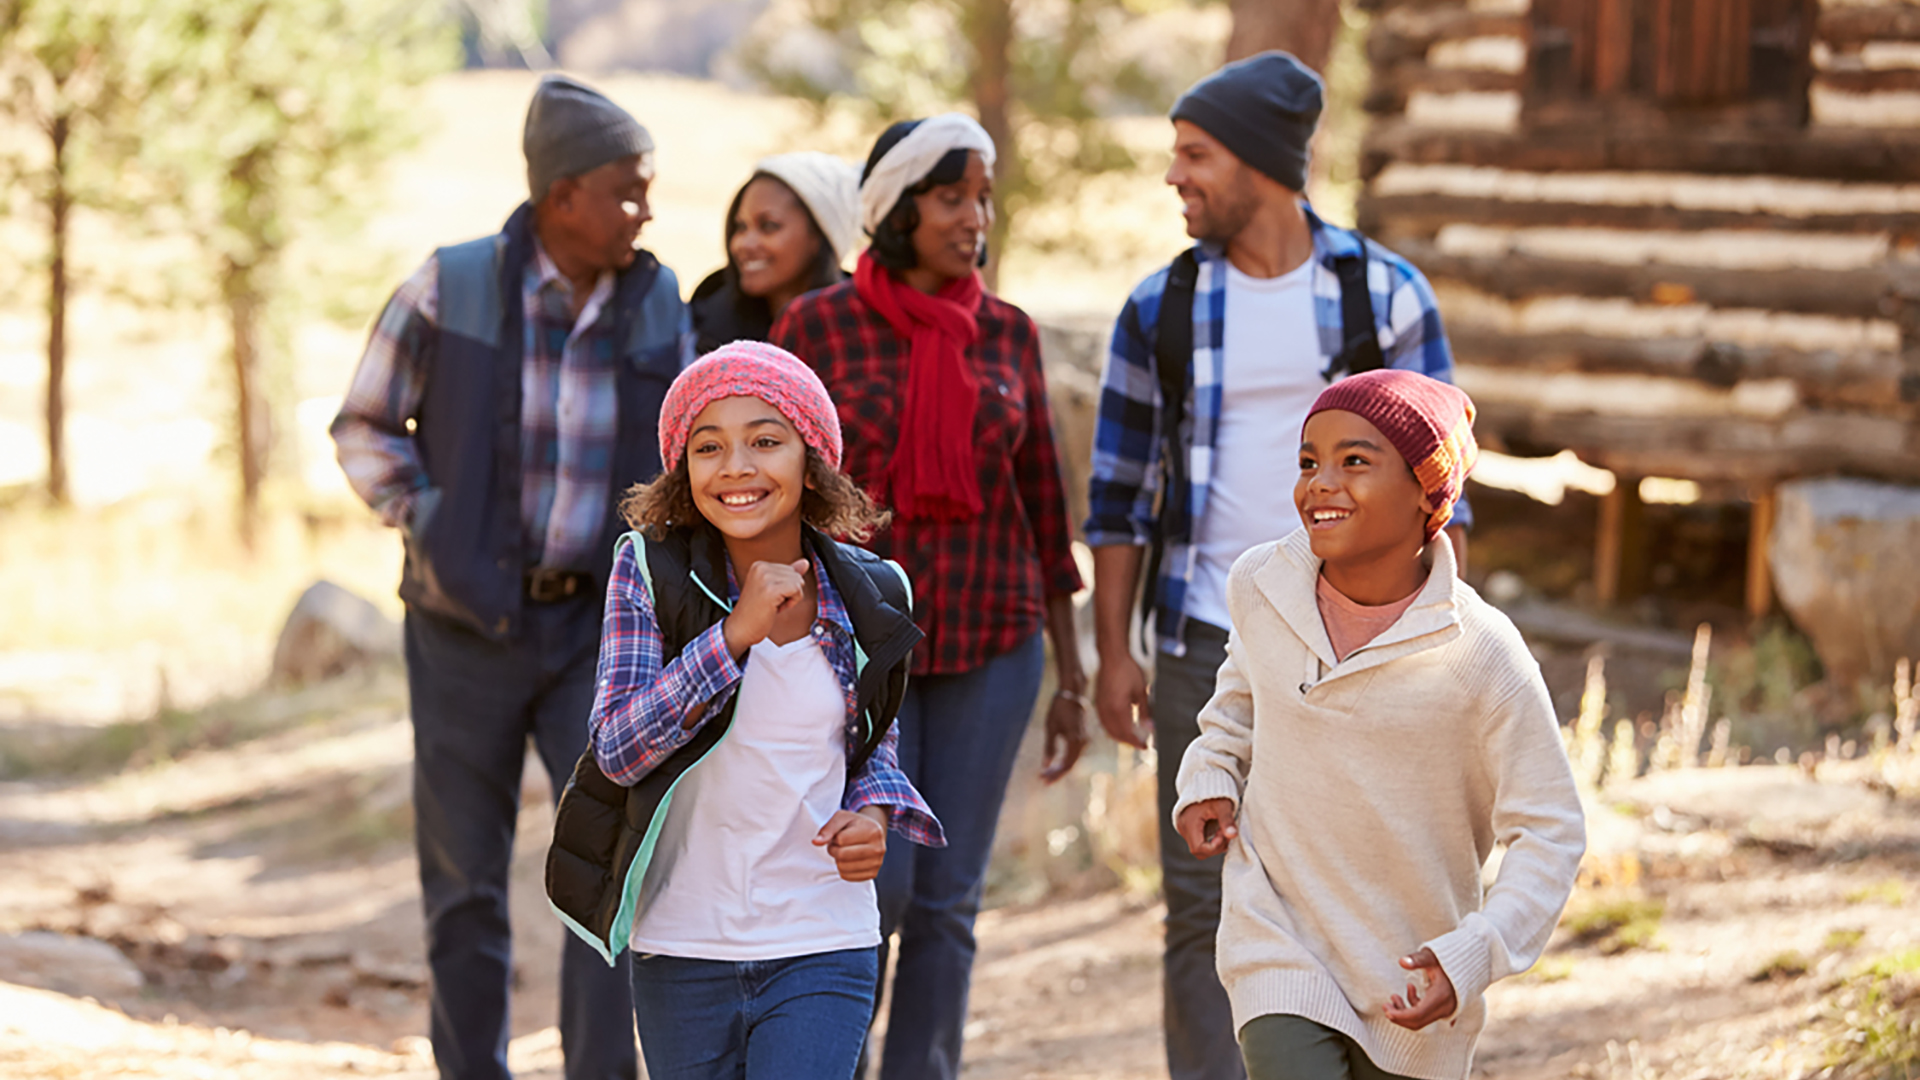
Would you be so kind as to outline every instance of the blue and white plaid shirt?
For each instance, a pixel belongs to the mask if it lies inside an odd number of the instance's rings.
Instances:
[[[1161,393],[1154,367],[1154,341],[1169,268],[1162,267],[1135,288],[1117,321],[1101,385],[1089,488],[1090,515],[1084,530],[1089,545],[1149,545],[1155,537],[1164,472],[1159,461]],[[1193,355],[1181,442],[1186,449],[1189,510],[1196,535],[1207,506],[1226,361],[1223,344],[1227,264],[1222,246],[1197,244],[1198,265],[1193,310]],[[1453,363],[1434,295],[1424,276],[1405,259],[1367,239],[1368,280],[1384,365],[1452,382]],[[1303,203],[1313,242],[1312,296],[1324,371],[1341,352],[1343,342],[1340,282],[1333,261],[1359,251],[1360,234],[1326,224]],[[1170,654],[1185,655],[1186,597],[1196,561],[1191,539],[1166,544],[1157,581],[1155,635]],[[1471,510],[1463,500],[1455,507],[1454,524],[1471,525]],[[1290,463],[1280,463],[1280,474],[1291,478]]]

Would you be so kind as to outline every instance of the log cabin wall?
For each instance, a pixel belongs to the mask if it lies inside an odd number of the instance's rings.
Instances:
[[[1720,491],[1750,492],[1761,509],[1772,484],[1788,477],[1842,473],[1920,484],[1920,5],[1787,0],[1370,0],[1371,129],[1363,147],[1360,227],[1418,264],[1434,283],[1455,346],[1461,383],[1478,401],[1483,441],[1524,455],[1568,450],[1626,477],[1691,478]]]

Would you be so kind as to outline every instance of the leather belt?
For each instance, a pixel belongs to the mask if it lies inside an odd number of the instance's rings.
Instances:
[[[536,603],[553,603],[586,593],[590,590],[591,577],[582,572],[544,568],[537,568],[526,572],[524,580],[526,597]]]

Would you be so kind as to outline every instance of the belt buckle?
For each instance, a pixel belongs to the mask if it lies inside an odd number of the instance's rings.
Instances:
[[[577,577],[570,572],[543,568],[532,571],[528,576],[527,591],[529,598],[540,603],[552,603],[572,595],[577,589]]]

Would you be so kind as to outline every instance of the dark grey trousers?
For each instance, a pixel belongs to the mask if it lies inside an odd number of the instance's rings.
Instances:
[[[1186,631],[1187,655],[1174,657],[1163,649],[1156,658],[1151,705],[1158,762],[1158,790],[1161,862],[1167,907],[1163,989],[1166,1050],[1171,1080],[1244,1080],[1246,1074],[1233,1027],[1229,1001],[1216,973],[1215,950],[1221,904],[1221,856],[1203,861],[1194,858],[1171,824],[1171,812],[1177,800],[1175,782],[1183,754],[1198,734],[1197,715],[1212,695],[1217,672],[1225,658],[1227,630],[1190,619]]]
[[[512,962],[507,890],[525,756],[529,738],[549,774],[556,799],[588,741],[601,613],[595,598],[580,597],[550,605],[529,605],[520,638],[497,643],[447,619],[410,609],[405,619],[405,641],[415,745],[414,804],[431,982],[431,1041],[442,1080],[505,1080]],[[611,968],[585,943],[567,932],[561,967],[560,1028],[566,1080],[633,1080],[639,1070],[627,952]]]

